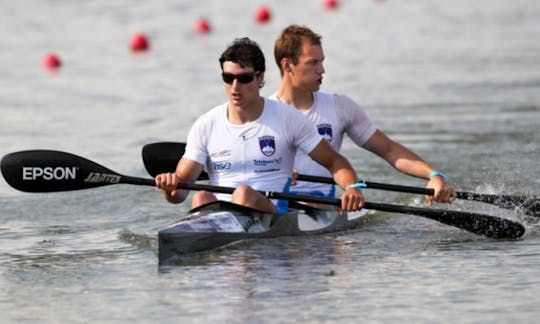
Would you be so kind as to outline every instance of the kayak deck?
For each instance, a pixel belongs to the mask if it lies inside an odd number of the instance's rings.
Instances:
[[[158,236],[159,262],[163,263],[172,258],[193,253],[208,251],[241,240],[261,238],[272,238],[288,236],[302,236],[336,232],[354,228],[360,223],[362,217],[358,216],[351,219],[347,213],[340,214],[337,210],[321,210],[301,205],[296,205],[297,209],[290,209],[288,213],[279,215],[262,212],[258,210],[222,201],[217,201],[199,207],[190,211],[189,216],[174,223],[159,231]]]

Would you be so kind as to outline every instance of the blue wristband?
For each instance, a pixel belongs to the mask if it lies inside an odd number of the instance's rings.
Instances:
[[[346,186],[345,190],[352,188],[356,189],[362,193],[362,188],[366,188],[367,187],[366,183],[360,182],[358,183],[357,183]]]
[[[448,181],[448,177],[446,175],[439,171],[434,171],[430,173],[429,177],[430,181],[433,177],[438,176],[442,177],[445,181]]]

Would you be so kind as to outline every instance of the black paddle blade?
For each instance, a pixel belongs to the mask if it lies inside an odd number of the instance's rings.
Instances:
[[[469,212],[427,208],[423,208],[375,203],[365,202],[365,208],[421,216],[480,235],[491,238],[502,239],[516,239],[522,237],[525,233],[525,227],[521,224],[511,220],[488,215]]]
[[[531,198],[531,199],[526,200],[523,204],[518,206],[517,209],[518,211],[522,210],[525,214],[537,217],[540,217],[540,199],[535,198]]]
[[[521,224],[507,219],[495,217],[488,215],[466,212],[443,211],[441,214],[433,213],[429,218],[440,221],[442,223],[460,228],[473,233],[491,238],[502,239],[516,239],[522,237],[525,233],[525,227]]]
[[[178,162],[185,152],[185,143],[175,142],[158,142],[144,145],[142,149],[142,155],[144,166],[149,174],[154,177],[160,173],[175,172]],[[198,180],[208,180],[208,175],[204,172],[199,176]]]
[[[528,215],[540,217],[540,199],[532,196],[522,195],[502,195],[480,194],[468,192],[458,192],[458,198],[463,199],[478,201],[495,205],[502,208],[513,209],[517,211],[521,211]]]
[[[48,192],[67,191],[84,189],[119,183],[121,180],[121,176],[114,172],[100,165],[72,154],[58,151],[48,150],[29,150],[27,151],[14,152],[4,156],[1,161],[1,172],[7,183],[15,189],[26,192]]]

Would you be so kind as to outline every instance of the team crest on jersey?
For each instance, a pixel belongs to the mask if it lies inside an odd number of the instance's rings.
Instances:
[[[262,153],[266,156],[272,156],[275,152],[276,151],[275,142],[274,136],[263,136],[258,138],[259,140],[259,146]]]
[[[318,127],[318,131],[320,135],[322,135],[324,139],[325,139],[329,142],[331,142],[332,138],[332,129],[331,124],[320,124],[316,127]]]

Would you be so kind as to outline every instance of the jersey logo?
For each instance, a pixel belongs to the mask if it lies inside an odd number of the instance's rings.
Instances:
[[[272,156],[275,152],[276,151],[275,142],[274,136],[263,136],[258,138],[259,142],[259,146],[262,153],[266,156]]]
[[[332,129],[331,124],[319,124],[317,126],[319,134],[322,135],[324,139],[325,139],[329,142],[331,142],[332,138]]]
[[[217,161],[212,163],[213,169],[217,171],[221,171],[230,170],[232,167],[232,163],[229,161]]]
[[[231,150],[220,150],[222,151],[212,153],[209,155],[213,158],[215,158],[229,156],[231,155]]]

